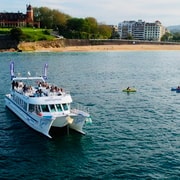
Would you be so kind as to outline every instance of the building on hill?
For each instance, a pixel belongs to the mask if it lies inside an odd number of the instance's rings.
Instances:
[[[156,21],[152,23],[147,22],[140,20],[136,21],[123,21],[123,22],[118,24],[118,32],[120,36],[120,39],[127,39],[131,38],[137,40],[147,40],[156,41],[160,41],[162,36],[165,34],[166,30],[164,26],[162,25],[160,21]]]
[[[29,4],[30,5],[26,5],[26,14],[24,14],[20,12],[14,13],[4,12],[0,12],[0,27],[6,27],[10,28],[17,27],[33,27],[40,28],[40,22],[35,22],[34,19],[34,15],[32,6]]]

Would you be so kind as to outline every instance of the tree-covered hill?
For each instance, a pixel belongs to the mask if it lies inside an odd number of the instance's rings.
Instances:
[[[70,15],[63,13],[58,10],[52,9],[45,7],[36,8],[38,7],[34,8],[34,20],[36,21],[40,21],[40,24],[41,28],[53,29],[59,32],[59,35],[66,37],[64,38],[75,39],[89,39],[93,38],[100,39],[107,39],[112,38],[112,33],[113,35],[113,39],[114,38],[118,37],[118,34],[114,34],[112,32],[112,28],[111,27],[107,25],[102,23],[98,23],[96,19],[93,17],[79,18],[75,17],[71,17]]]
[[[168,26],[167,28],[170,32],[175,33],[179,32],[180,34],[180,25],[176,25],[172,26]]]

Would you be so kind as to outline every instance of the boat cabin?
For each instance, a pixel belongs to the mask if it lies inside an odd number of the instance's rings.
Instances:
[[[70,113],[70,104],[72,101],[70,94],[66,93],[62,88],[58,88],[57,86],[49,84],[42,79],[40,78],[41,81],[37,81],[35,86],[31,86],[23,82],[22,79],[13,79],[12,83],[11,94],[12,99],[21,107],[24,111],[33,113],[33,112],[41,116],[44,116],[52,114],[65,114]]]

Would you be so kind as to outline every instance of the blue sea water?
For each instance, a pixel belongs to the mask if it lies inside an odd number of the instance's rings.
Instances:
[[[180,179],[180,94],[170,90],[171,88],[180,84],[180,51],[123,51],[121,52],[77,52],[55,53],[44,52],[38,53],[0,53],[0,107],[0,179],[45,179],[51,180],[68,179]],[[93,124],[84,126],[85,136],[74,133],[67,135],[61,135],[53,139],[50,139],[32,130],[9,110],[4,107],[4,95],[9,92],[10,84],[10,80],[9,65],[10,61],[15,61],[15,74],[26,75],[29,70],[32,75],[42,75],[42,67],[48,62],[48,80],[70,91],[74,101],[89,108],[92,118]],[[137,88],[137,92],[128,94],[121,91],[128,86]]]

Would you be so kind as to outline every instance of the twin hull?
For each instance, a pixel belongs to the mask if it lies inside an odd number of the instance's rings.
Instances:
[[[58,115],[57,113],[52,116],[38,116],[38,115],[33,113],[27,112],[13,101],[10,94],[7,94],[5,98],[5,105],[12,111],[21,119],[28,125],[35,130],[51,138],[51,135],[49,134],[51,127],[61,128],[67,126],[67,125],[72,129],[83,134],[84,134],[83,130],[82,129],[85,122],[89,115],[85,113],[85,115],[82,114],[84,114],[83,111],[77,110],[76,109],[76,113],[72,112],[74,113],[64,114],[63,116]]]

